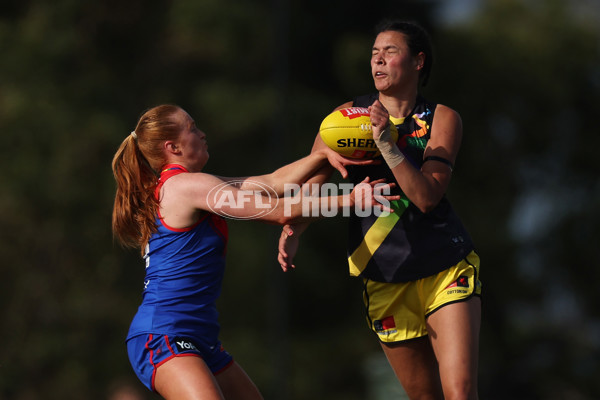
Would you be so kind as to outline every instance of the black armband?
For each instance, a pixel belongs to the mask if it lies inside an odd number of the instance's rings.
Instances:
[[[450,161],[444,158],[436,156],[429,156],[424,159],[424,162],[431,161],[429,160],[441,162],[445,164],[449,167],[452,172],[454,167],[453,165]]]

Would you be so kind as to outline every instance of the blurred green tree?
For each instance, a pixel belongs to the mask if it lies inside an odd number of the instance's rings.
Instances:
[[[593,244],[600,240],[600,232],[592,227],[599,223],[600,198],[598,174],[594,154],[600,143],[592,116],[600,103],[600,67],[599,30],[593,16],[600,11],[597,6],[586,14],[579,14],[574,1],[525,2],[512,0],[487,2],[479,14],[468,23],[451,28],[438,37],[438,60],[431,87],[440,98],[447,98],[463,115],[465,134],[451,193],[466,219],[479,245],[483,260],[482,276],[485,286],[481,368],[483,398],[542,399],[574,398],[591,399],[600,397],[600,386],[595,378],[600,372],[600,356],[598,292],[590,283],[599,280],[597,265],[600,261]]]

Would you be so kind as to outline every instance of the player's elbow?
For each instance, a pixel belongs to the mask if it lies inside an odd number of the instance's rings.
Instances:
[[[445,188],[440,185],[436,185],[434,186],[430,186],[424,190],[414,192],[412,197],[408,197],[414,205],[423,213],[428,213],[434,210],[438,205],[442,199],[445,192]]]
[[[413,201],[413,203],[419,210],[420,211],[425,214],[430,212],[434,210],[437,206],[439,203],[441,199],[434,199],[426,197],[424,197]]]

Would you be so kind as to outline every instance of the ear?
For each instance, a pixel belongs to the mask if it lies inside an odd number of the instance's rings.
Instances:
[[[415,60],[416,69],[420,71],[421,70],[423,69],[425,62],[426,58],[426,54],[424,52],[420,52],[416,55]]]
[[[181,154],[181,151],[174,141],[170,140],[164,141],[163,148],[167,154],[172,154],[177,155]]]

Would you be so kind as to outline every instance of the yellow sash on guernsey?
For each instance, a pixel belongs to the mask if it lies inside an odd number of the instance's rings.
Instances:
[[[389,201],[394,212],[385,216],[378,217],[366,233],[362,242],[348,258],[350,273],[351,276],[359,276],[366,267],[372,256],[377,250],[399,220],[401,216],[410,203],[407,198],[403,197],[399,200]]]

